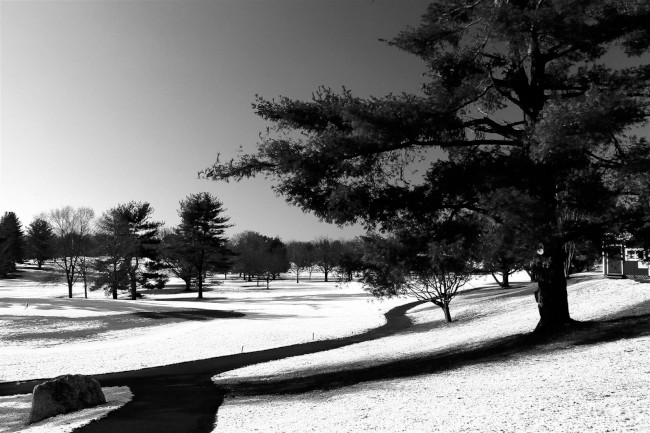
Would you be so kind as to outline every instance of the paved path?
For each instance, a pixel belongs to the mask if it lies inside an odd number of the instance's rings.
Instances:
[[[133,400],[122,408],[112,412],[108,416],[76,430],[75,433],[138,433],[161,432],[169,433],[212,432],[216,413],[223,400],[223,396],[212,382],[211,377],[219,373],[252,364],[323,351],[387,336],[409,327],[412,323],[405,315],[406,311],[423,302],[417,301],[394,308],[385,314],[387,321],[385,325],[358,335],[330,340],[319,341],[282,347],[261,351],[245,353],[152,368],[92,376],[98,379],[103,386],[128,386],[134,395]],[[0,383],[0,395],[31,393],[35,385],[43,382],[43,379],[24,382]]]

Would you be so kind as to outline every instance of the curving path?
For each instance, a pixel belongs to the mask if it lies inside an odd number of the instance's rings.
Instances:
[[[212,432],[217,409],[223,400],[223,395],[212,382],[211,377],[219,373],[252,364],[323,351],[387,336],[407,328],[411,325],[411,321],[404,315],[407,311],[423,301],[416,301],[395,308],[384,314],[388,322],[381,327],[353,336],[281,347],[262,351],[238,354],[138,370],[92,376],[98,379],[103,386],[128,386],[134,395],[133,400],[122,408],[112,412],[108,416],[76,430],[77,433],[152,432],[180,433],[193,432]],[[43,382],[43,379],[24,382],[0,383],[0,395],[31,393],[35,385]]]

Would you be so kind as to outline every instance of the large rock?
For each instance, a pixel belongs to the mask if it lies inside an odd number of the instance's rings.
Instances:
[[[90,377],[82,375],[63,375],[38,385],[34,388],[32,406],[28,422],[30,424],[40,421],[46,418],[95,406],[107,402],[98,381]]]

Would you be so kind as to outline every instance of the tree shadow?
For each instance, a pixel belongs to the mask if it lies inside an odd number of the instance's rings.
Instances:
[[[650,335],[650,313],[638,316],[629,316],[603,321],[575,322],[552,334],[531,333],[514,335],[490,341],[478,343],[442,353],[438,353],[361,367],[342,366],[342,370],[281,379],[243,381],[220,388],[225,394],[252,395],[295,394],[308,392],[338,389],[364,382],[417,376],[436,373],[469,365],[480,364],[518,355],[548,353],[572,347],[604,343],[613,341]]]
[[[193,321],[209,321],[217,319],[224,319],[245,317],[245,314],[232,311],[198,309],[155,312],[138,312],[97,317],[64,318],[60,317],[20,317],[4,325],[6,333],[1,340],[13,342],[40,340],[46,340],[50,343],[55,344],[63,341],[82,340],[97,337],[107,332],[145,328],[166,324]]]

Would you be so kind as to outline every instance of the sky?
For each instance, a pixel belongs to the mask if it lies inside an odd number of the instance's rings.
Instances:
[[[351,238],[364,232],[360,226],[342,228],[322,222],[276,196],[265,178],[226,184],[198,178],[196,173],[211,165],[221,153],[223,160],[235,156],[240,146],[251,153],[267,124],[255,115],[251,106],[256,94],[268,98],[283,96],[308,100],[320,84],[339,90],[343,85],[359,96],[418,91],[422,82],[423,64],[416,58],[377,40],[392,37],[408,25],[416,26],[428,1],[404,0],[283,1],[269,0],[208,1],[176,0],[0,1],[0,126],[0,212],[14,211],[26,227],[37,214],[68,205],[93,207],[97,215],[119,204],[133,201],[150,202],[155,210],[153,217],[171,227],[178,224],[179,201],[192,193],[207,191],[220,198],[233,225],[230,235],[249,229],[287,240],[310,240],[320,236]]]

